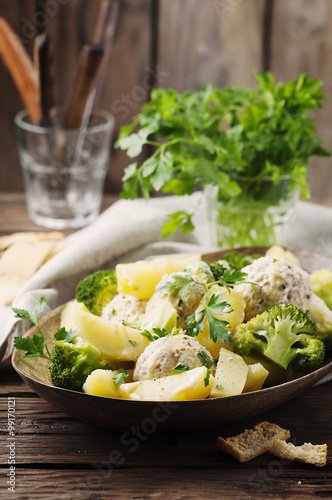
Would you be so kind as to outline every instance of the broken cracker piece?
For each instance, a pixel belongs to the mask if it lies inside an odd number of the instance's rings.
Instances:
[[[327,457],[327,444],[319,445],[314,445],[310,443],[305,443],[301,446],[296,446],[293,444],[279,439],[275,439],[271,448],[270,452],[279,457],[289,460],[299,461],[299,462],[312,464],[319,467],[322,467],[326,465]]]
[[[13,277],[18,276],[26,280],[30,278],[49,257],[52,253],[55,243],[54,241],[40,241],[36,242],[28,241],[21,241],[10,246],[2,255],[0,269],[2,273]]]
[[[0,252],[5,250],[12,245],[18,242],[25,241],[30,241],[51,240],[58,241],[64,239],[65,235],[64,233],[58,231],[40,232],[36,232],[30,231],[32,232],[18,232],[7,235],[0,237]]]
[[[243,433],[224,439],[218,436],[217,443],[219,449],[229,454],[239,461],[243,463],[253,459],[264,453],[268,452],[271,448],[275,439],[284,440],[288,439],[290,436],[290,432],[274,424],[265,421],[258,424],[250,430],[246,429]]]

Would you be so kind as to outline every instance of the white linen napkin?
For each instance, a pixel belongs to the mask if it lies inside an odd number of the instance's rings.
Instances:
[[[120,200],[106,210],[93,224],[74,233],[66,238],[64,249],[43,265],[22,289],[14,301],[13,306],[31,310],[43,294],[46,298],[47,305],[44,314],[73,298],[78,281],[95,270],[103,268],[112,268],[119,262],[129,262],[160,254],[189,253],[202,254],[217,250],[212,241],[209,231],[205,205],[200,192],[191,196],[181,197],[174,196],[144,200]],[[332,256],[332,209],[299,201],[296,215],[289,234],[288,245],[313,250]],[[1,328],[0,333],[0,367],[8,365],[13,348],[13,338],[24,333],[29,325],[27,321],[15,320],[11,307],[0,307]],[[194,232],[184,235],[178,232],[172,238],[162,239],[161,230],[168,214],[179,210],[197,211],[194,220],[196,228]]]

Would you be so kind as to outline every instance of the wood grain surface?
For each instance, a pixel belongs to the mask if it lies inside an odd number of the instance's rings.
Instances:
[[[8,434],[6,429],[8,397],[15,397],[16,477],[16,491],[19,499],[52,499],[163,498],[167,499],[214,498],[250,498],[251,494],[255,499],[277,498],[329,498],[332,494],[332,460],[330,451],[327,466],[321,469],[303,464],[282,461],[267,453],[246,464],[240,464],[217,449],[216,442],[218,435],[228,437],[256,424],[257,418],[241,424],[215,430],[204,429],[200,432],[190,432],[190,416],[188,416],[188,432],[167,434],[148,433],[144,426],[121,433],[105,431],[85,424],[58,410],[32,393],[13,372],[1,373],[2,381],[0,389],[0,461],[3,474],[6,470]],[[332,396],[332,382],[313,388],[277,410],[263,416],[267,420],[290,429],[293,443],[301,444],[307,440],[317,444],[326,442],[332,448],[331,421],[332,415],[331,406],[326,403]],[[0,498],[10,498],[3,489]]]

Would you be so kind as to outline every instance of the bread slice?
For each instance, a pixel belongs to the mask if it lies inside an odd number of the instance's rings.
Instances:
[[[288,439],[290,436],[290,432],[274,424],[265,421],[258,424],[250,430],[246,429],[243,433],[224,439],[218,436],[217,445],[219,449],[229,454],[239,461],[243,463],[253,459],[262,454],[269,451],[271,448],[275,439],[284,440]]]
[[[270,452],[279,457],[284,459],[291,460],[312,464],[319,467],[322,467],[326,465],[327,457],[327,444],[319,445],[314,445],[310,443],[305,443],[301,446],[296,446],[290,442],[286,443],[285,441],[279,439],[275,439],[271,448]]]

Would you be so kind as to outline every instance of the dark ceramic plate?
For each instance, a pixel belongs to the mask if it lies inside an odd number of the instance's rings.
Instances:
[[[262,414],[279,406],[324,378],[332,369],[332,358],[327,359],[321,368],[311,373],[285,383],[253,392],[229,397],[213,399],[175,402],[155,402],[123,400],[89,395],[52,386],[50,379],[47,360],[39,358],[22,360],[23,352],[15,350],[12,357],[12,362],[15,369],[24,381],[40,396],[58,408],[83,421],[99,427],[117,431],[129,430],[132,426],[146,426],[154,430],[186,430],[190,421],[190,430],[231,424],[243,421]],[[309,251],[297,249],[291,249],[300,260],[303,266],[308,272],[325,267],[332,268],[332,259],[328,257]],[[61,306],[43,318],[40,322],[49,346],[51,345],[54,333],[59,327],[61,312],[64,306]],[[203,256],[203,258],[212,262],[218,259],[226,251],[221,251]],[[239,249],[248,253],[265,253],[266,247]],[[36,332],[34,326],[25,335],[30,335]]]

